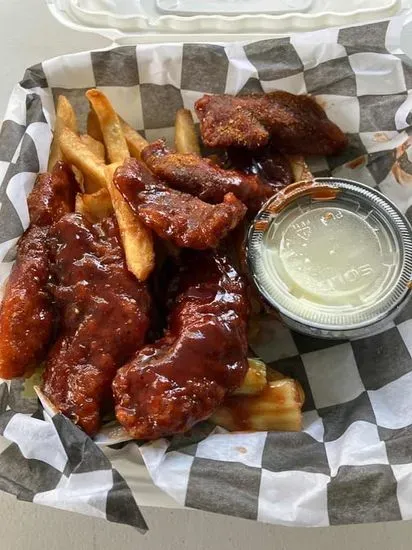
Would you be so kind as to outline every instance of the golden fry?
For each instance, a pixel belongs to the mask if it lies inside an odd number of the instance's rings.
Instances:
[[[82,201],[83,213],[91,223],[96,223],[109,216],[113,213],[113,207],[110,196],[109,191],[104,188],[92,194],[86,194],[82,195]]]
[[[90,223],[96,223],[107,217],[113,213],[113,208],[109,192],[106,188],[103,188],[92,194],[76,194],[75,211],[83,215]]]
[[[103,143],[95,139],[88,134],[80,135],[80,140],[84,143],[95,156],[104,162],[105,160],[105,148]]]
[[[77,121],[75,113],[72,106],[66,97],[60,94],[57,101],[55,126],[53,136],[53,140],[51,146],[48,165],[48,171],[52,170],[56,162],[63,160],[63,155],[60,146],[60,135],[63,128],[66,127],[76,133],[77,131]]]
[[[302,427],[302,415],[301,411],[304,400],[304,393],[299,383],[289,378],[285,378],[269,382],[263,391],[257,395],[248,397],[240,396],[235,396],[227,398],[223,405],[217,409],[210,419],[214,423],[221,426],[230,431],[300,431]]]
[[[105,164],[97,157],[90,150],[75,133],[67,128],[63,128],[60,137],[59,143],[64,156],[67,161],[75,166],[83,175],[88,186],[85,191],[92,193],[106,186]]]
[[[242,384],[232,395],[255,395],[263,391],[265,387],[267,382],[266,377],[266,365],[262,360],[255,358],[248,358],[249,368]]]
[[[140,160],[142,150],[148,145],[148,142],[135,130],[126,122],[119,116],[120,123],[126,140],[129,151],[131,156],[139,160]]]
[[[87,123],[87,134],[91,136],[94,139],[100,142],[103,142],[103,135],[100,126],[99,120],[94,110],[91,108],[88,114]]]
[[[192,153],[200,155],[200,149],[197,135],[191,111],[186,109],[179,109],[176,114],[175,125],[175,148],[180,153]]]
[[[128,148],[119,119],[108,98],[99,90],[94,89],[86,91],[86,96],[97,116],[103,136],[103,140],[105,145],[109,162],[114,163],[122,163],[130,156]]]
[[[154,268],[155,264],[154,244],[152,235],[149,229],[143,224],[135,213],[131,209],[121,194],[116,188],[113,183],[113,174],[118,165],[112,164],[106,168],[107,180],[107,185],[117,220],[125,254],[128,269],[135,275],[138,280],[142,281],[146,280]]]
[[[267,381],[270,382],[281,380],[287,378],[285,375],[278,371],[269,367],[266,372]]]
[[[291,166],[294,180],[294,182],[307,181],[313,180],[313,176],[309,169],[303,156],[299,155],[286,155],[289,161]]]
[[[103,162],[105,161],[105,149],[103,143],[96,140],[89,135],[85,134],[80,136],[80,140],[84,143],[93,154]],[[92,193],[96,187],[88,179],[86,175],[86,177],[74,166],[72,166],[76,179],[79,183],[79,185],[83,192]]]
[[[71,168],[73,172],[75,179],[78,184],[79,188],[83,194],[85,191],[85,179],[82,173],[75,165],[71,165]]]

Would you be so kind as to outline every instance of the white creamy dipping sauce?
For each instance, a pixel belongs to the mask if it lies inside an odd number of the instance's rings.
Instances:
[[[376,222],[373,226],[367,219],[345,209],[326,205],[299,214],[293,220],[283,219],[279,224],[273,223],[264,239],[263,260],[268,271],[277,271],[292,295],[321,304],[338,305],[365,304],[377,298],[398,256],[384,248],[380,242],[381,230]]]
[[[248,260],[254,282],[268,303],[279,311],[286,323],[296,330],[324,337],[354,337],[366,334],[369,326],[374,327],[385,320],[394,318],[411,295],[412,263],[412,230],[407,220],[389,200],[376,190],[350,180],[332,180],[321,178],[312,182],[303,182],[268,202],[255,219],[248,236]],[[326,186],[333,193],[322,193]]]

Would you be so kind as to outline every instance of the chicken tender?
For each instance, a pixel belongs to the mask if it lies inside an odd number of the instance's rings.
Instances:
[[[6,285],[3,300],[0,307],[0,378],[9,379],[20,376],[43,360],[52,338],[54,318],[52,300],[47,288],[50,273],[47,244],[47,239],[50,226],[62,216],[74,209],[76,183],[69,167],[62,162],[58,162],[52,172],[39,175],[29,198],[28,203],[31,224],[20,240],[18,245],[16,261]]]
[[[149,323],[150,298],[145,284],[139,282],[127,269],[116,221],[113,217],[107,218],[98,224],[92,225],[79,214],[68,214],[54,225],[50,233],[50,252],[53,281],[52,292],[61,318],[59,336],[48,357],[44,377],[43,391],[55,406],[90,435],[96,434],[100,426],[103,408],[111,403],[111,383],[117,370],[143,343]]]
[[[186,431],[196,423],[208,417],[224,399],[225,395],[241,385],[248,368],[246,330],[248,307],[244,283],[226,257],[218,252],[188,252],[184,266],[177,281],[172,281],[171,288],[177,288],[177,294],[170,299],[173,304],[169,318],[169,326],[165,336],[153,344],[146,346],[127,364],[118,371],[113,382],[116,418],[134,438],[153,439]]]
[[[200,121],[200,128],[203,141],[208,147],[244,147],[252,150],[266,145],[270,139],[277,149],[290,154],[331,155],[340,152],[347,144],[347,138],[337,125],[330,121],[321,106],[309,95],[296,95],[283,91],[276,91],[271,93],[236,97],[228,95],[206,95],[195,102],[195,108]]]
[[[244,173],[238,170],[227,170],[220,167],[209,160],[202,158],[198,155],[188,153],[184,154],[172,152],[166,148],[164,140],[159,140],[146,147],[142,153],[142,159],[154,174],[173,188],[193,195],[204,201],[212,203],[219,203],[223,201],[225,194],[232,193],[252,210],[256,210],[274,194],[274,189],[268,184],[263,182],[258,176]]]
[[[142,163],[134,159],[130,159],[121,167],[117,169],[114,178],[114,184],[143,222],[161,238],[170,241],[177,246],[196,249],[200,250],[217,247],[219,243],[243,218],[246,212],[246,207],[231,193],[224,194],[222,203],[214,205],[209,204],[189,194],[171,189],[155,178]]]

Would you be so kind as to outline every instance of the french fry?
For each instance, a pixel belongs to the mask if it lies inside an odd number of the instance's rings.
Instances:
[[[135,275],[138,280],[142,281],[146,280],[154,268],[155,264],[154,244],[152,235],[149,229],[143,224],[135,213],[131,209],[113,183],[113,176],[115,171],[119,164],[112,164],[106,167],[107,186],[116,216],[123,245],[128,269]]]
[[[256,358],[248,358],[249,368],[242,384],[232,395],[254,395],[259,393],[264,390],[267,382],[266,377],[266,366],[264,362]]]
[[[110,195],[108,189],[101,189],[93,194],[87,194],[83,195],[83,201],[88,212],[91,217],[98,221],[112,214],[114,210]]]
[[[77,131],[77,121],[75,113],[72,106],[66,97],[62,95],[60,95],[57,100],[55,125],[53,139],[51,146],[48,165],[48,171],[52,170],[57,161],[63,160],[63,155],[60,146],[60,135],[63,128],[66,127],[76,133]]]
[[[299,155],[287,155],[293,174],[294,182],[298,182],[302,181],[313,180],[313,176],[303,156]]]
[[[80,136],[80,140],[84,143],[95,156],[104,162],[105,160],[105,148],[102,142],[95,139],[88,134],[84,134]]]
[[[304,393],[299,383],[289,378],[285,378],[269,382],[263,391],[257,395],[248,397],[242,396],[233,396],[226,399],[222,406],[217,409],[210,419],[213,423],[221,426],[230,431],[300,431],[302,427],[302,415],[301,410],[304,400]]]
[[[69,163],[74,165],[83,175],[88,186],[85,191],[92,193],[106,186],[106,179],[105,166],[104,162],[91,152],[88,146],[83,143],[79,136],[68,128],[63,128],[61,132],[59,141],[61,149],[65,158]]]
[[[101,131],[99,120],[94,110],[91,108],[89,111],[87,121],[87,134],[91,136],[94,139],[100,142],[103,142],[103,135]]]
[[[81,142],[85,144],[92,153],[103,162],[105,161],[105,149],[103,143],[96,140],[89,135],[85,134],[80,136]],[[87,176],[85,177],[76,166],[72,165],[72,167],[75,177],[79,184],[80,189],[84,192],[91,193],[95,190],[95,185],[88,180]]]
[[[102,189],[92,194],[77,194],[76,199],[75,210],[83,215],[92,223],[96,223],[109,216],[113,213],[113,207],[108,189]]]
[[[142,150],[148,145],[148,142],[135,130],[125,121],[119,116],[119,118],[122,130],[127,143],[128,148],[131,156],[139,160],[140,160]]]
[[[186,109],[179,109],[176,114],[175,125],[175,148],[180,153],[192,153],[200,155],[200,149],[197,135],[191,111]]]
[[[106,147],[107,155],[109,162],[114,163],[122,163],[130,156],[128,148],[119,119],[113,107],[107,97],[99,90],[94,89],[86,91],[86,96],[90,103],[92,108],[95,112],[99,121],[104,143]]]
[[[266,371],[266,377],[268,382],[271,382],[281,380],[286,378],[290,378],[280,372],[268,367]]]
[[[83,192],[85,192],[85,179],[82,173],[75,165],[71,165],[71,168],[76,181],[78,183],[79,189]]]
[[[100,124],[96,114],[91,107],[87,117],[87,131],[88,135],[94,139],[103,143],[103,136],[102,132],[100,128]]]

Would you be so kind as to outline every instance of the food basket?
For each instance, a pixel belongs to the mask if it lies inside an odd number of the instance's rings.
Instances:
[[[115,432],[102,432],[94,442],[62,415],[40,407],[33,389],[39,378],[19,379],[0,383],[0,488],[21,499],[94,516],[147,529],[138,506],[181,506],[292,526],[321,526],[412,518],[412,416],[410,404],[412,385],[412,307],[408,307],[385,332],[353,341],[323,341],[293,333],[269,316],[261,316],[259,338],[249,343],[256,354],[277,370],[299,380],[305,392],[304,427],[301,433],[277,432],[230,433],[205,421],[185,435],[149,442],[116,440]],[[1,199],[0,222],[1,283],[5,282],[15,255],[16,241],[28,224],[27,198],[38,172],[46,169],[55,115],[55,99],[63,92],[72,102],[84,127],[87,108],[84,91],[93,87],[103,89],[123,118],[150,141],[160,136],[172,141],[175,110],[182,106],[190,110],[203,93],[236,93],[279,89],[316,95],[329,116],[349,135],[349,146],[340,156],[308,159],[313,175],[347,177],[380,189],[411,219],[412,171],[410,155],[412,67],[400,47],[400,34],[407,17],[398,1],[366,2],[349,14],[350,1],[343,12],[316,13],[317,2],[292,2],[297,11],[285,13],[231,15],[231,3],[218,15],[196,13],[190,3],[181,2],[180,15],[169,2],[140,2],[147,12],[136,16],[134,2],[49,0],[49,7],[59,20],[75,28],[92,29],[118,41],[110,49],[63,56],[30,67],[12,93],[0,136]],[[291,36],[273,37],[281,29]],[[123,10],[113,16],[113,6]]]

